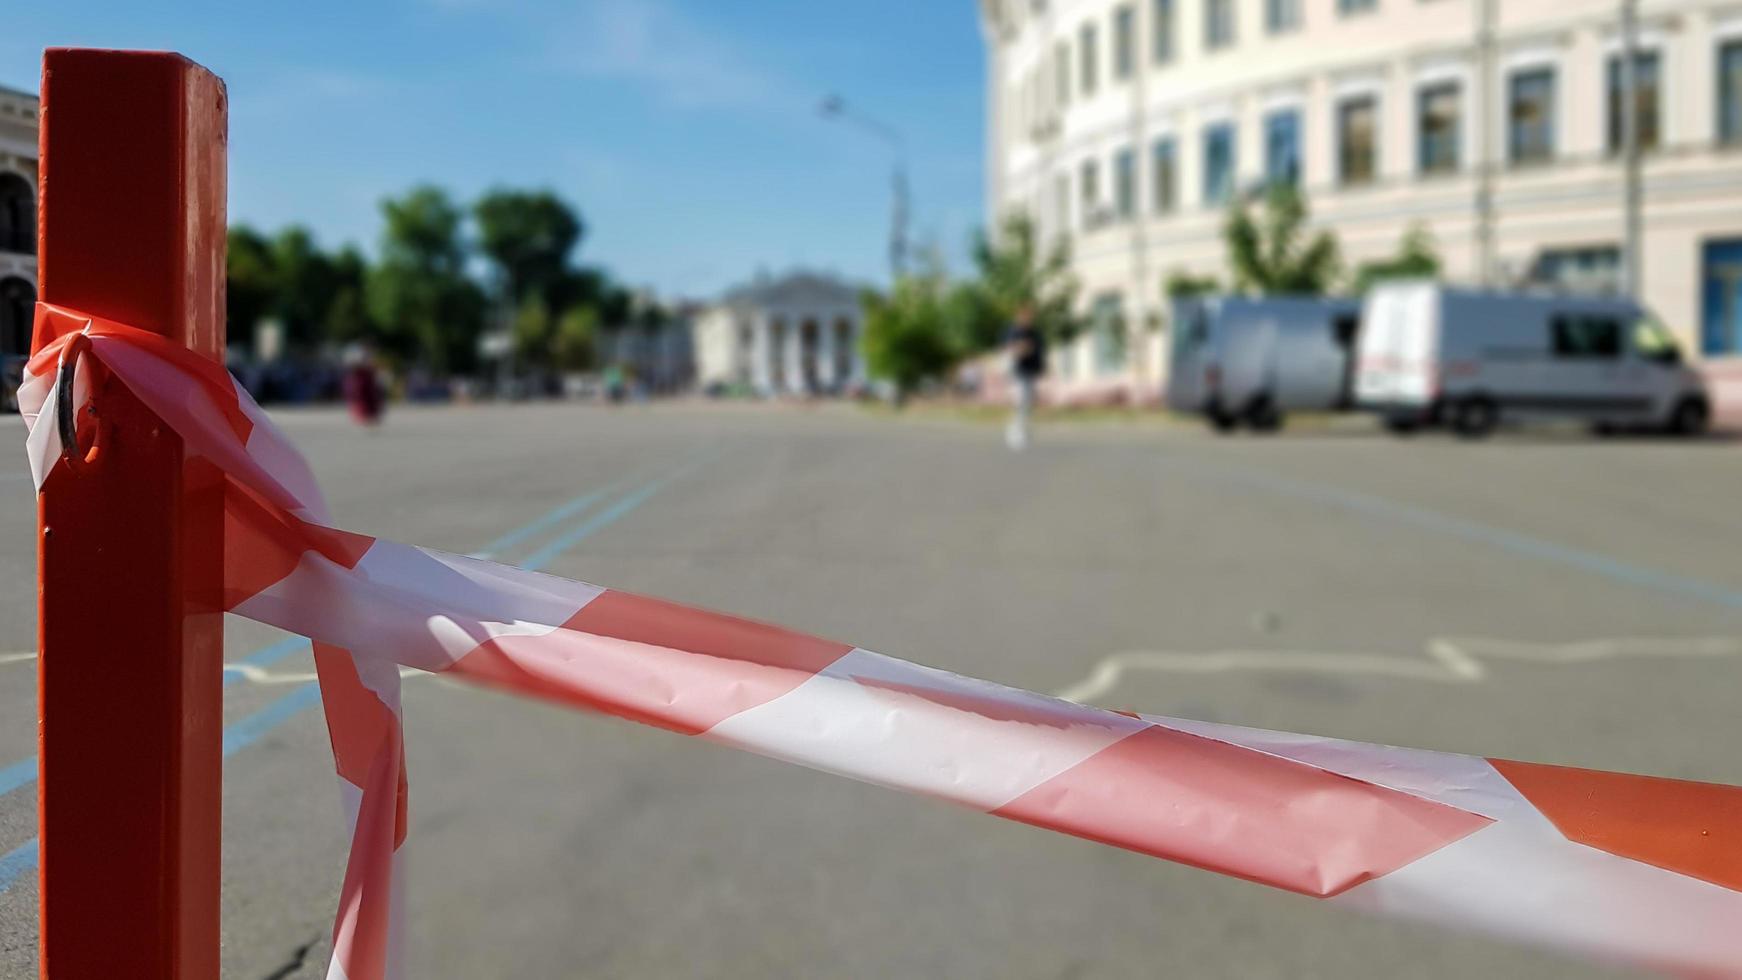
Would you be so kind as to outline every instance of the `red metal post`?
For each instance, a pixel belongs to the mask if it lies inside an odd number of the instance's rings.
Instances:
[[[125,389],[97,371],[92,404],[101,422],[101,451],[87,468],[56,467],[39,498],[41,976],[58,980],[125,977],[146,980],[214,980],[218,976],[219,840],[222,708],[222,484],[208,463],[184,459],[181,443]],[[221,80],[177,54],[52,48],[45,54],[42,89],[39,270],[41,299],[158,332],[213,360],[223,361],[227,101]]]

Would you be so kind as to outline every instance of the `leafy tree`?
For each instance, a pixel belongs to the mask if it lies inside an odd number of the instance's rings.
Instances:
[[[389,198],[382,201],[381,208],[386,224],[382,240],[382,262],[434,275],[455,276],[463,274],[465,247],[460,233],[463,215],[443,189],[430,185],[420,185],[398,199]]]
[[[370,316],[366,301],[368,266],[364,257],[355,247],[347,246],[333,257],[332,266],[334,288],[332,300],[325,313],[324,335],[328,341],[342,344],[362,340],[374,341],[378,339],[379,329]]]
[[[1186,270],[1176,268],[1165,278],[1163,286],[1165,295],[1172,299],[1181,299],[1214,294],[1222,291],[1219,279],[1212,275],[1195,275]]]
[[[270,244],[275,271],[275,293],[272,312],[282,323],[287,344],[293,347],[305,349],[312,347],[322,339],[328,314],[336,298],[338,284],[332,259],[322,252],[309,231],[301,226],[291,226],[280,231]]]
[[[923,381],[940,375],[956,361],[959,350],[948,333],[946,306],[946,290],[942,275],[934,273],[905,277],[897,281],[888,296],[868,291],[863,298],[865,321],[860,343],[871,375],[890,381],[895,387],[898,404]]]
[[[481,251],[493,261],[502,277],[506,296],[518,305],[534,292],[548,298],[569,271],[570,254],[582,238],[584,227],[579,214],[550,191],[526,191],[498,188],[486,193],[473,207]]]
[[[1357,294],[1366,292],[1379,282],[1392,279],[1423,278],[1435,278],[1440,274],[1441,264],[1431,234],[1424,224],[1416,223],[1409,228],[1400,244],[1398,253],[1390,258],[1361,263],[1355,272],[1352,287]]]
[[[1325,230],[1308,237],[1306,230],[1308,211],[1304,198],[1292,184],[1276,182],[1268,186],[1262,196],[1262,216],[1254,215],[1251,200],[1237,200],[1223,229],[1237,290],[1262,294],[1321,294],[1330,289],[1336,279],[1340,262],[1336,238]]]
[[[1078,286],[1071,272],[1069,250],[1062,240],[1052,248],[1043,251],[1035,224],[1025,212],[1016,212],[1005,218],[993,236],[980,231],[973,245],[973,259],[978,277],[965,287],[951,293],[947,302],[952,339],[962,356],[990,349],[1003,343],[1005,333],[1018,308],[1027,305],[1033,310],[1036,326],[1049,338],[1068,341],[1082,326],[1073,312]]]
[[[417,359],[437,372],[468,371],[476,359],[476,344],[484,325],[488,302],[482,290],[465,275],[465,247],[460,234],[463,215],[439,187],[417,187],[401,198],[382,201],[385,223],[379,264],[369,274],[366,291],[368,312],[379,323],[385,345],[402,357]]]
[[[512,335],[515,353],[520,357],[532,361],[544,361],[550,353],[554,323],[549,307],[538,296],[531,296],[522,303],[517,311],[513,322]]]
[[[594,366],[596,355],[595,341],[599,316],[594,307],[578,306],[567,310],[557,322],[551,345],[552,358],[558,367],[567,370],[584,370]]]
[[[276,271],[270,244],[264,236],[246,225],[236,225],[229,230],[227,254],[226,333],[228,345],[238,348],[250,348],[253,342],[255,326],[271,310],[277,295]]]

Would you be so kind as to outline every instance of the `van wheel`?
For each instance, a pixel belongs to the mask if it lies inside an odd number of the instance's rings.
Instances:
[[[1240,422],[1238,417],[1220,408],[1216,407],[1205,411],[1205,417],[1211,429],[1218,434],[1226,435],[1234,432]]]
[[[1420,420],[1412,416],[1402,415],[1389,415],[1384,418],[1384,426],[1393,435],[1406,437],[1415,435],[1420,429],[1421,425]]]
[[[1455,432],[1465,438],[1482,438],[1491,434],[1499,423],[1499,410],[1493,401],[1484,397],[1473,397],[1457,403],[1453,410],[1452,426]]]
[[[1255,432],[1272,433],[1280,429],[1283,422],[1283,416],[1268,397],[1260,397],[1249,406],[1246,412],[1246,422]]]
[[[1709,424],[1709,408],[1703,399],[1695,398],[1686,398],[1680,402],[1672,413],[1669,422],[1669,429],[1675,435],[1689,437],[1704,434]]]

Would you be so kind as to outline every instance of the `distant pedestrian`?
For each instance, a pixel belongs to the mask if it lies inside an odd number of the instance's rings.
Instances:
[[[1046,342],[1034,322],[1034,312],[1031,304],[1023,303],[1017,307],[1007,339],[1014,392],[1013,415],[1006,432],[1007,443],[1012,451],[1023,451],[1029,443],[1031,418],[1038,381],[1046,371]]]
[[[379,424],[384,409],[385,395],[372,353],[366,344],[358,343],[347,349],[344,356],[345,367],[342,384],[344,398],[355,421],[366,426]]]
[[[610,404],[621,404],[625,399],[627,391],[627,385],[624,371],[620,364],[614,362],[607,367],[604,373],[604,386],[607,399]]]

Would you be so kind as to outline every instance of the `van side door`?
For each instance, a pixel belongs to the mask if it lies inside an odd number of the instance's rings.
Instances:
[[[1652,407],[1649,395],[1642,387],[1638,366],[1629,355],[1626,337],[1628,318],[1611,309],[1560,309],[1550,315],[1550,363],[1537,407],[1547,413],[1597,419],[1627,420],[1647,415]]]

